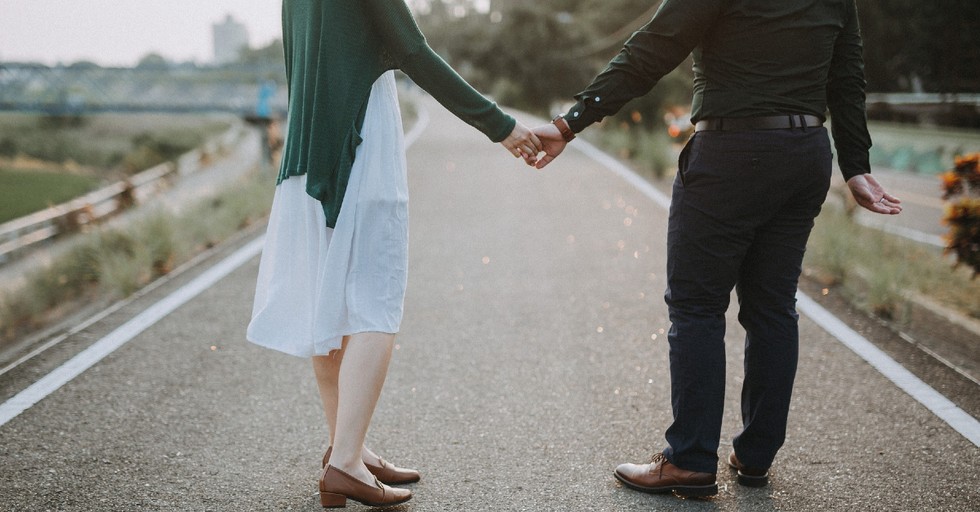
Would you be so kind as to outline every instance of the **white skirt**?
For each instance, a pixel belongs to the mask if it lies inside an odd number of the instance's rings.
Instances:
[[[301,357],[324,355],[340,347],[343,336],[365,332],[397,333],[402,319],[408,264],[408,192],[404,140],[393,71],[387,72],[373,84],[361,134],[363,140],[357,149],[349,182],[335,229],[327,228],[321,204],[305,192],[306,176],[295,176],[283,181],[276,190],[260,265],[251,321],[246,332],[248,340],[259,345]]]

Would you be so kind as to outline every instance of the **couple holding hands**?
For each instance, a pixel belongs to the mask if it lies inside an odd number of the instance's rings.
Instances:
[[[829,107],[840,168],[854,197],[863,208],[882,214],[899,214],[901,204],[871,177],[868,153],[871,143],[866,124],[862,49],[855,0],[665,0],[652,20],[637,31],[564,115],[534,130],[524,127],[472,88],[429,48],[404,0],[282,0],[283,34],[289,92],[288,129],[247,337],[256,344],[312,360],[330,437],[319,484],[323,507],[344,507],[348,498],[376,507],[409,501],[412,491],[397,486],[420,480],[418,471],[395,467],[365,446],[365,437],[384,382],[402,317],[408,262],[408,193],[404,144],[393,70],[399,68],[455,115],[530,164],[542,169],[556,158],[576,134],[647,91],[693,52],[695,77],[692,117],[697,130],[681,152],[669,215],[667,258],[672,424],[666,429],[666,447],[648,464],[621,464],[613,473],[626,487],[645,492],[714,496],[725,389],[725,316],[732,288],[737,291],[740,322],[746,330],[741,428],[726,459],[742,485],[766,486],[770,466],[784,440],[799,343],[795,295],[807,238],[830,186],[832,151],[824,117]]]

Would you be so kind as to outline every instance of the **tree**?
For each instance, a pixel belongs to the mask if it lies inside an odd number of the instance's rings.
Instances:
[[[647,21],[652,2],[639,0],[543,0],[532,2],[513,0],[494,0],[490,2],[490,12],[481,14],[471,10],[463,17],[455,16],[455,8],[473,3],[467,0],[429,2],[420,12],[420,23],[432,46],[480,89],[488,91],[505,104],[542,113],[555,101],[568,101],[598,73],[609,59],[617,53],[629,35]]]
[[[946,0],[942,2],[924,2],[916,0],[857,0],[865,48],[865,68],[869,91],[886,92],[937,92],[941,93],[974,92],[980,90],[980,40],[976,35],[980,30],[980,3],[975,0]]]
[[[100,65],[92,61],[86,60],[80,60],[68,65],[68,69],[77,70],[94,70],[101,69]]]
[[[284,68],[285,64],[283,43],[281,39],[275,39],[265,46],[258,48],[243,48],[240,53],[239,62],[246,65],[273,66],[280,66]]]
[[[149,53],[140,59],[136,66],[137,69],[148,70],[167,70],[170,66],[169,61],[158,53]]]

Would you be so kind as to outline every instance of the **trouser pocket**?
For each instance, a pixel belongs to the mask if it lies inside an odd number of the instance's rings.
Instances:
[[[678,175],[682,185],[686,185],[686,174],[689,166],[689,162],[692,149],[693,146],[697,137],[697,133],[687,141],[679,156],[678,163]]]

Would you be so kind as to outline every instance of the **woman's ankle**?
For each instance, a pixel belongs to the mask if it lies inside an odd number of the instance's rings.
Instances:
[[[374,485],[375,479],[374,475],[370,472],[362,461],[358,460],[353,463],[341,463],[338,461],[335,462],[332,457],[329,466],[346,474],[368,485]]]

